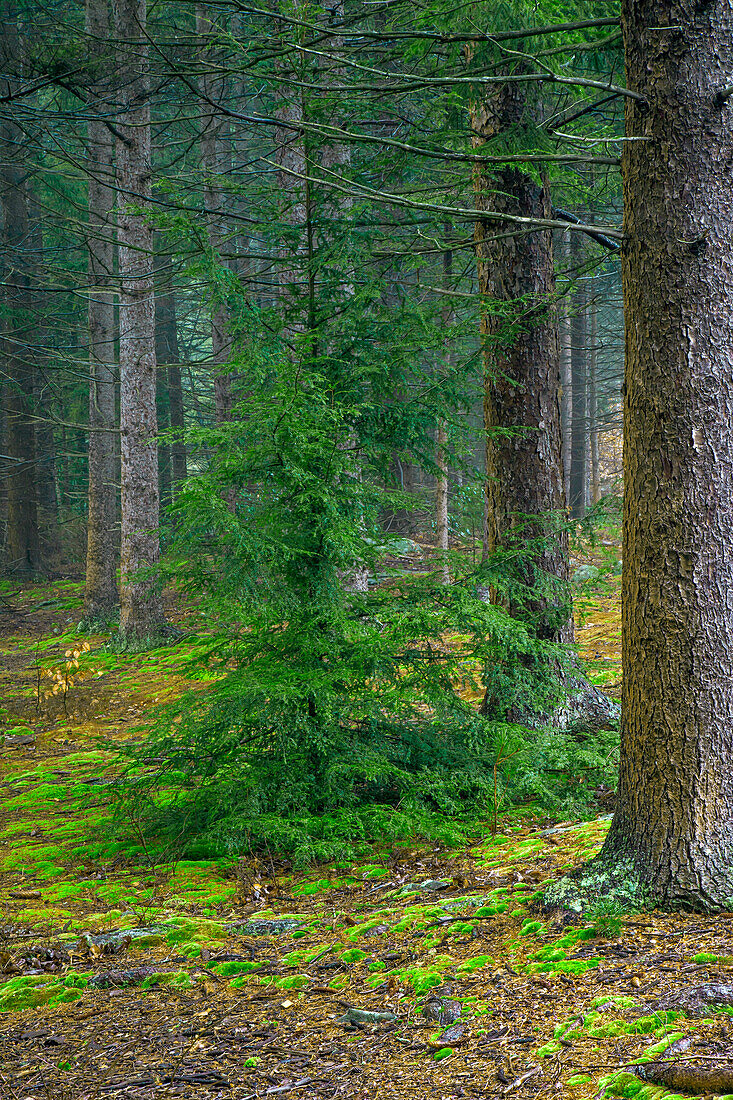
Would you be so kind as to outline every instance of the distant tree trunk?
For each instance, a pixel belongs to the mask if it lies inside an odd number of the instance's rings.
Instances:
[[[155,342],[157,371],[156,376],[156,402],[157,424],[159,436],[170,428],[170,401],[167,366],[171,359],[177,340],[174,301],[166,289],[156,294],[155,301]],[[161,508],[167,507],[172,501],[172,463],[170,442],[159,441],[158,448],[159,477]]]
[[[528,565],[529,574],[547,573],[557,581],[557,595],[539,601],[533,611],[539,637],[561,642],[573,641],[573,625],[568,584],[569,575],[567,533],[552,532],[553,520],[564,512],[562,471],[560,407],[560,370],[552,234],[547,230],[507,237],[507,225],[492,221],[476,223],[476,247],[480,293],[505,303],[519,334],[510,338],[501,335],[508,318],[485,313],[482,321],[485,371],[484,396],[484,422],[486,433],[486,549],[489,554],[522,531],[529,537],[545,536],[543,548]],[[532,178],[511,166],[489,181],[480,171],[476,177],[477,208],[535,218],[550,218],[551,202],[548,185],[538,186]],[[511,127],[522,125],[526,106],[517,85],[508,83],[471,113],[476,146]],[[496,429],[523,429],[510,437],[496,433]]]
[[[202,167],[205,179],[204,194],[208,237],[214,263],[223,263],[223,249],[226,237],[222,184],[231,170],[231,154],[226,121],[217,108],[224,94],[224,80],[214,70],[217,64],[215,41],[217,30],[206,5],[196,4],[196,30],[199,41],[201,112],[200,146]],[[232,348],[229,311],[220,289],[214,288],[212,298],[211,331],[216,421],[220,423],[230,420],[232,411],[232,396],[231,375],[226,371]]]
[[[572,456],[572,416],[573,404],[572,381],[572,343],[571,300],[567,293],[563,299],[560,328],[561,398],[562,452],[564,497],[566,508],[570,499],[570,487]],[[561,237],[564,268],[568,269],[570,265],[570,250],[569,233],[564,232]]]
[[[88,508],[85,601],[85,617],[90,621],[107,618],[117,606],[119,601],[116,576],[117,550],[116,422],[115,312],[112,285],[114,275],[115,199],[114,136],[92,109],[88,123],[88,267],[90,290],[88,309],[90,374],[89,385]],[[98,50],[110,35],[108,0],[87,0],[86,28],[91,50]],[[96,108],[97,89],[92,85],[91,95]],[[106,114],[107,105],[101,105],[101,113]]]
[[[597,504],[600,499],[599,430],[598,421],[598,307],[595,298],[590,305],[590,333],[589,386],[588,390],[589,404],[590,477],[590,499],[592,504]]]
[[[299,124],[303,122],[303,103],[300,89],[289,82],[293,75],[293,62],[280,60],[277,64],[281,82],[279,86],[279,101],[273,113],[279,124],[275,130],[276,154],[281,201],[281,216],[280,264],[278,271],[279,303],[283,321],[283,335],[291,343],[290,354],[294,357],[298,354],[294,337],[306,330],[311,313],[312,287],[308,229],[310,198],[307,178],[308,168],[304,134]]]
[[[34,391],[36,464],[35,473],[41,560],[44,574],[51,577],[58,576],[62,565],[62,554],[56,476],[56,453],[52,414],[51,387],[47,376],[49,336],[45,319],[50,314],[48,296],[38,278],[38,262],[44,251],[43,229],[41,212],[31,196],[29,202],[29,250],[28,273],[32,280],[33,338],[33,387]]]
[[[43,571],[50,576],[58,576],[62,566],[62,554],[56,471],[56,451],[53,425],[51,419],[51,397],[49,384],[37,369],[34,376],[35,405],[39,418],[36,424],[36,443],[37,457],[36,470],[38,513]]]
[[[4,555],[6,539],[7,515],[7,482],[9,474],[9,469],[7,465],[7,448],[5,424],[4,389],[0,393],[1,399],[0,403],[0,555]]]
[[[177,434],[171,441],[159,446],[161,503],[170,504],[174,501],[187,474],[187,460],[185,439],[183,435],[185,427],[175,289],[172,282],[170,271],[162,272],[159,267],[155,303],[155,338],[157,371],[156,378],[156,401],[159,432],[172,428]],[[157,235],[153,238],[157,257],[161,258],[160,239]]]
[[[587,478],[587,434],[588,428],[587,405],[587,296],[584,283],[580,280],[573,302],[572,335],[572,368],[572,448],[570,474],[570,494],[569,503],[572,516],[577,519],[583,518],[586,510]],[[583,243],[578,232],[571,236],[571,254],[576,278],[583,261]]]
[[[34,421],[34,370],[28,347],[32,331],[29,268],[31,258],[26,175],[23,153],[26,138],[8,112],[0,122],[0,202],[2,207],[4,263],[3,318],[0,330],[0,353],[3,362],[5,427],[9,474],[7,493],[6,567],[10,571],[28,575],[42,568],[39,536],[36,488],[36,445]],[[0,81],[3,95],[11,97],[21,76],[16,5],[8,0],[0,13],[2,75]]]
[[[438,418],[436,445],[436,463],[438,470],[436,481],[436,542],[438,551],[446,555],[449,548],[449,509],[448,478],[449,458],[447,424],[444,416]],[[451,291],[452,275],[452,251],[446,249],[443,253],[443,288],[447,294]],[[454,313],[447,296],[441,314],[442,323],[446,329],[454,322]],[[445,584],[450,583],[450,570],[446,559],[442,567],[442,579]],[[453,360],[451,349],[447,346],[445,356],[445,366],[449,371]],[[447,238],[451,231],[451,225],[444,225],[444,232]]]
[[[177,436],[171,445],[171,464],[172,494],[175,501],[187,476],[187,452],[184,436],[185,420],[182,379],[180,366],[171,364],[168,368],[168,383],[170,426],[178,432]]]
[[[351,226],[353,211],[353,200],[349,194],[325,187],[321,202],[323,227],[321,240],[315,242],[316,248],[320,246],[328,259],[319,272],[321,280],[327,280],[324,293],[331,296],[335,314],[340,315],[347,311],[354,294],[354,276],[351,252]],[[326,179],[340,179],[344,185],[348,185],[352,159],[350,143],[331,138],[320,145],[320,162]],[[341,448],[354,456],[352,464],[346,475],[348,482],[354,486],[354,497],[358,501],[361,493],[362,471],[358,437],[352,428],[343,438]],[[343,65],[334,56],[343,46],[343,40],[336,33],[330,38],[329,58],[322,61],[322,78],[327,88],[330,82],[340,83],[347,78]],[[369,572],[363,561],[355,561],[353,566],[340,572],[342,583],[347,591],[367,593]],[[334,5],[328,5],[327,12],[332,19],[341,20],[344,15],[343,0],[336,0]],[[334,326],[337,334],[335,343],[325,339],[326,349],[329,353],[340,353],[338,342],[339,319]],[[340,110],[336,110],[329,122],[337,126],[343,123]],[[308,221],[312,219],[310,193],[309,186],[306,193]],[[313,268],[313,247],[309,246],[309,275]],[[363,532],[363,521],[359,524]]]
[[[121,137],[117,140],[120,298],[121,475],[122,486],[121,611],[121,634],[131,640],[142,640],[159,634],[164,624],[162,600],[154,580],[144,572],[156,566],[159,559],[159,502],[156,410],[155,318],[153,274],[153,234],[144,212],[151,195],[151,163],[148,47],[146,37],[146,0],[116,0],[116,34],[120,44],[120,87],[121,111],[116,125]]]
[[[730,86],[733,69],[733,7],[722,0],[704,4],[686,0],[624,0],[622,7],[628,88],[646,97],[646,104],[626,99],[626,135],[645,138],[623,144],[625,218],[622,266],[626,319],[622,636],[623,666],[621,765],[615,816],[597,864],[588,871],[604,872],[626,889],[636,884],[639,898],[669,907],[730,908],[733,894],[733,628],[733,342],[730,320],[733,315],[733,198],[727,166],[733,157],[730,102],[716,96]]]

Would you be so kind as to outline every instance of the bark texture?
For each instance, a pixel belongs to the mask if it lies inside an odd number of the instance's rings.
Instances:
[[[570,498],[570,475],[572,456],[572,339],[571,308],[569,296],[565,295],[562,305],[562,314],[559,332],[561,368],[561,407],[563,482],[566,508]],[[570,259],[569,233],[562,233],[563,268],[568,268]]]
[[[85,600],[85,615],[88,621],[107,618],[119,602],[116,577],[118,542],[115,436],[116,412],[115,316],[113,295],[115,233],[114,218],[115,193],[114,136],[95,111],[104,116],[108,109],[103,88],[96,81],[90,89],[91,108],[87,131],[89,165],[87,250],[90,289],[88,311],[89,335],[89,391],[88,508]],[[110,35],[108,0],[86,0],[86,32],[96,51]]]
[[[204,196],[209,244],[214,263],[223,263],[223,251],[227,234],[222,183],[231,170],[231,148],[227,123],[217,109],[224,96],[225,88],[223,79],[216,71],[220,64],[216,48],[217,29],[207,5],[197,4],[196,9],[196,29],[199,42],[201,113],[200,146],[202,167],[204,175]],[[232,394],[231,375],[227,372],[232,346],[229,310],[220,290],[215,290],[212,303],[211,320],[212,362],[214,378],[215,413],[218,424],[230,420],[232,413]]]
[[[600,487],[600,463],[598,409],[598,309],[596,301],[591,301],[590,306],[590,337],[589,360],[588,399],[589,439],[590,498],[589,503],[595,504],[599,502],[601,494]]]
[[[185,422],[176,308],[176,296],[169,285],[156,296],[156,357],[158,372],[158,393],[159,419],[162,410],[166,426],[180,433],[166,448],[169,467],[168,479],[170,495],[174,502],[187,475],[187,458],[185,441],[183,437]]]
[[[552,234],[546,230],[508,237],[502,222],[478,222],[476,226],[476,247],[480,292],[503,304],[501,313],[486,310],[482,324],[485,362],[484,421],[486,432],[486,546],[489,553],[506,543],[520,528],[531,537],[549,533],[547,516],[563,514],[564,506],[561,447],[560,370]],[[550,218],[551,208],[549,189],[511,166],[492,179],[476,174],[476,194],[478,208],[535,218]],[[543,550],[527,565],[531,572],[542,570],[558,579],[558,602],[546,601],[534,608],[539,636],[566,643],[574,637],[569,601],[563,613],[561,607],[568,577],[567,535],[559,533],[546,539]],[[476,144],[521,123],[526,107],[517,86],[508,84],[473,112],[472,120]],[[510,436],[496,433],[496,429],[521,429]]]
[[[588,461],[587,344],[587,292],[581,280],[573,299],[571,331],[571,378],[572,396],[571,429],[572,433],[569,502],[572,517],[579,519],[584,516],[586,508],[588,473],[587,469]],[[571,253],[576,276],[583,264],[583,244],[579,234],[574,233],[571,242]]]
[[[34,421],[34,367],[29,346],[34,326],[29,274],[31,250],[26,172],[23,157],[25,137],[9,111],[0,123],[0,198],[3,226],[3,316],[0,328],[0,352],[4,377],[4,409],[7,458],[7,496],[5,564],[8,571],[29,574],[42,569],[36,486],[36,443]],[[0,58],[2,70],[0,89],[5,96],[12,96],[22,76],[16,6],[13,0],[7,0],[0,13]]]
[[[117,145],[118,183],[118,222],[120,293],[121,474],[122,479],[121,634],[131,640],[144,640],[160,632],[164,622],[162,600],[148,572],[159,560],[159,501],[156,408],[155,320],[153,269],[153,232],[143,213],[151,194],[151,146],[148,59],[145,0],[116,0],[116,31],[120,44],[120,116],[117,126],[120,136]]]
[[[625,142],[623,157],[625,215],[623,255],[626,339],[624,473],[623,656],[622,741],[617,809],[600,860],[613,867],[630,868],[649,898],[663,905],[712,909],[733,904],[733,568],[733,334],[733,194],[728,167],[733,159],[733,111],[717,94],[730,84],[733,67],[733,6],[726,0],[699,4],[696,0],[623,0],[623,18],[628,86],[646,97],[649,106],[627,100],[627,135],[646,140]]]
[[[439,417],[436,436],[436,464],[438,471],[436,482],[436,543],[438,551],[446,555],[449,548],[449,454],[447,424],[444,417]],[[443,254],[443,287],[447,294],[452,288],[452,250],[446,250]],[[441,320],[447,330],[454,322],[454,313],[448,297],[441,313]],[[449,373],[453,365],[453,353],[447,341],[442,373]],[[450,583],[450,569],[446,559],[442,567],[442,583]],[[443,229],[447,238],[450,234],[451,226],[446,224]]]
[[[278,276],[278,297],[283,320],[283,336],[290,344],[290,353],[294,355],[298,334],[307,330],[312,319],[312,228],[307,155],[304,132],[301,125],[304,119],[304,105],[301,91],[294,82],[301,77],[302,55],[295,50],[287,59],[278,59],[276,66],[281,81],[274,116],[278,123],[275,130],[277,176],[281,194],[281,234]],[[302,17],[300,0],[280,0],[280,7],[288,16]]]

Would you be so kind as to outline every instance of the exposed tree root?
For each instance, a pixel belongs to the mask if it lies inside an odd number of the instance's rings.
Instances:
[[[663,1086],[677,1092],[696,1095],[715,1094],[728,1094],[733,1092],[733,1064],[702,1067],[661,1061],[648,1063],[634,1067],[634,1071],[638,1077],[649,1083]]]

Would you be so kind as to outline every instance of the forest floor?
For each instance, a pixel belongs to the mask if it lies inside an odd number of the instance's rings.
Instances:
[[[189,685],[177,671],[192,639],[144,654],[120,655],[92,643],[73,684],[48,700],[44,696],[79,646],[80,585],[67,581],[0,593],[0,728],[0,875],[0,1096],[5,1100],[90,1100],[97,1097],[360,1098],[576,1097],[662,1095],[628,1069],[686,1035],[692,1040],[685,1057],[707,1066],[724,1056],[730,1044],[728,1015],[684,1016],[678,994],[702,982],[727,981],[733,969],[733,922],[727,917],[601,913],[576,923],[536,910],[540,888],[598,851],[610,814],[569,822],[509,815],[461,849],[415,843],[374,850],[371,863],[322,866],[299,872],[283,861],[246,859],[157,862],[141,841],[110,841],[101,831],[108,760],[98,738],[126,740],[154,705]],[[580,645],[601,683],[616,684],[619,676],[618,591],[613,583],[580,599]]]

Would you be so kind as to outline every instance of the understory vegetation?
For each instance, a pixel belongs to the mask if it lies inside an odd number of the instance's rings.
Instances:
[[[176,509],[177,532],[166,559],[167,576],[194,602],[207,629],[183,668],[211,679],[155,712],[146,740],[126,747],[129,762],[115,782],[118,818],[144,823],[153,843],[175,844],[188,855],[271,850],[295,855],[301,864],[313,859],[354,858],[371,841],[421,836],[455,840],[480,821],[495,823],[498,810],[522,805],[568,813],[592,804],[596,788],[611,789],[617,768],[617,729],[558,720],[578,677],[573,652],[546,638],[548,618],[569,616],[569,589],[533,565],[556,529],[530,539],[523,533],[476,568],[464,552],[450,555],[452,581],[446,585],[430,556],[394,559],[395,546],[378,530],[378,504],[360,486],[346,447],[332,446],[331,465],[323,467],[324,437],[333,435],[333,415],[327,406],[310,418],[301,411],[282,463],[271,450],[278,401],[253,418],[262,427],[255,443],[190,481]],[[361,593],[348,582],[355,563],[367,563],[376,582]],[[252,469],[269,467],[268,490],[248,490]],[[226,504],[233,481],[240,501],[235,514]],[[607,572],[593,565],[589,576],[603,587]],[[219,444],[239,428],[216,429]]]

